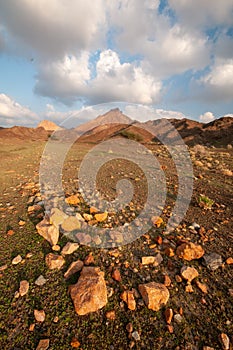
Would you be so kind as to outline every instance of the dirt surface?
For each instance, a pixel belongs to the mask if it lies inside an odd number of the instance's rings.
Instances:
[[[66,258],[66,265],[59,271],[50,271],[45,263],[45,255],[51,251],[50,245],[36,231],[35,224],[43,219],[43,212],[37,212],[33,215],[28,215],[30,197],[39,195],[39,165],[45,142],[23,142],[14,143],[5,141],[1,143],[0,193],[0,335],[1,349],[35,349],[41,339],[50,339],[49,349],[92,349],[203,349],[204,345],[217,349],[223,349],[219,336],[225,332],[232,343],[233,332],[232,279],[232,265],[226,263],[227,258],[233,257],[233,195],[232,176],[229,172],[233,170],[233,150],[224,148],[220,149],[213,148],[191,149],[194,168],[194,185],[193,194],[188,211],[179,227],[169,234],[165,234],[164,226],[154,227],[145,235],[130,244],[114,249],[91,248],[83,245],[74,253]],[[66,281],[63,275],[71,261],[79,259],[83,261],[91,251],[94,257],[93,266],[98,266],[105,274],[108,291],[112,293],[106,306],[97,312],[82,316],[76,315],[68,290],[69,285],[77,282],[79,272]],[[144,199],[145,179],[136,166],[120,161],[107,163],[99,174],[98,185],[108,199],[115,196],[116,184],[119,179],[129,177],[137,190],[131,207],[126,208],[124,215],[113,216],[109,223],[113,225],[132,220],[140,208]],[[172,283],[169,287],[170,297],[167,305],[157,312],[148,309],[137,291],[136,295],[136,311],[130,311],[120,298],[121,291],[137,289],[139,284],[153,281],[163,283],[165,274],[170,277]],[[165,223],[169,217],[176,199],[177,183],[175,168],[171,158],[164,147],[154,144],[146,145],[158,159],[166,175],[168,191],[166,203],[161,216]],[[169,257],[166,253],[166,248],[176,249],[181,243],[188,241],[200,244],[207,253],[217,253],[221,255],[223,263],[214,271],[208,269],[202,260],[184,261],[176,255]],[[64,189],[67,195],[77,193],[77,170],[83,157],[94,144],[74,144],[68,155],[63,170],[63,179]],[[195,267],[199,273],[198,280],[207,285],[209,291],[205,294],[192,281],[193,293],[185,292],[186,281],[178,282],[176,277],[183,265]],[[142,256],[152,256],[158,253],[162,254],[163,260],[159,266],[142,266],[141,261]],[[172,320],[173,331],[167,326],[164,314],[165,308],[172,308],[175,315],[181,315],[181,321]],[[30,285],[28,294],[16,299],[15,294],[19,289],[19,282],[26,279]],[[45,322],[35,322],[34,309],[44,310],[46,315]],[[200,204],[200,194],[214,201],[210,209],[203,208]],[[125,327],[130,323],[140,336],[140,340],[135,340]],[[120,271],[122,281],[118,282],[112,279],[112,271],[116,266]],[[42,274],[47,281],[43,286],[35,286],[35,281]],[[17,265],[12,265],[12,259],[19,254],[23,257],[23,261]],[[106,311],[115,310],[115,320],[106,319]],[[195,222],[200,225],[201,230],[194,230],[188,227]],[[59,244],[62,248],[67,241],[65,237],[61,237]],[[20,220],[26,223],[22,226],[18,225]]]

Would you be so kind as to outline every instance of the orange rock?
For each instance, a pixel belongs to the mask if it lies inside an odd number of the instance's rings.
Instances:
[[[119,269],[117,269],[117,268],[113,270],[112,277],[113,279],[119,282],[121,281],[121,275]]]
[[[131,291],[124,291],[121,295],[121,299],[125,302],[130,310],[135,310],[136,308],[136,304],[134,296],[134,293]]]
[[[203,248],[199,245],[198,245],[191,242],[189,243],[184,243],[179,246],[176,251],[176,253],[178,257],[188,261],[201,258],[204,254],[205,252]]]
[[[171,323],[173,316],[173,311],[170,307],[169,309],[166,309],[164,314],[165,316],[166,323],[169,324]]]
[[[148,308],[153,310],[154,311],[158,311],[162,306],[166,304],[168,300],[170,295],[168,289],[162,284],[154,282],[152,282],[145,284],[140,284],[138,288],[141,294],[143,299],[145,302]]]
[[[104,273],[100,271],[100,269],[96,267],[84,267],[82,271],[79,279],[77,283],[70,287],[70,293],[74,304],[75,310],[78,315],[84,315],[99,310],[107,304],[107,291],[106,284],[104,278]]]

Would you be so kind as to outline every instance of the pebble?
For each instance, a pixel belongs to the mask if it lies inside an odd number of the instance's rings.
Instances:
[[[16,256],[12,261],[12,264],[15,265],[19,264],[23,259],[22,259],[21,255]]]
[[[206,254],[203,256],[205,264],[207,267],[209,269],[213,271],[219,268],[222,264],[223,263],[221,255],[220,255],[216,253],[209,253],[211,254]]]
[[[41,275],[36,279],[35,284],[38,286],[43,286],[46,282],[47,280],[42,276],[44,275]]]

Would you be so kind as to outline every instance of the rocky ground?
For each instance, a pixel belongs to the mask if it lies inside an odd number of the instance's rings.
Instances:
[[[87,206],[78,190],[77,169],[84,155],[93,145],[88,144],[76,145],[70,150],[63,168],[63,183],[67,202],[73,210],[72,215],[56,209],[44,217],[43,197],[39,187],[39,164],[45,142],[20,142],[16,144],[3,142],[0,152],[2,161],[0,171],[1,185],[0,216],[0,336],[2,349],[174,349],[205,349],[233,349],[233,289],[232,282],[233,246],[232,148],[209,148],[197,145],[189,149],[194,167],[194,191],[188,211],[180,225],[173,232],[167,233],[165,229],[166,223],[172,212],[177,192],[177,182],[175,168],[171,158],[164,147],[154,144],[147,145],[160,162],[166,176],[168,190],[166,204],[160,217],[151,217],[152,227],[146,234],[129,244],[108,249],[98,248],[102,244],[100,236],[95,242],[95,247],[89,247],[92,238],[83,234],[88,225],[110,229],[135,219],[142,207],[145,199],[144,183],[145,179],[140,170],[132,164],[119,160],[114,163],[107,163],[99,174],[97,184],[107,199],[115,196],[117,180],[129,177],[137,191],[131,203],[123,210],[118,213],[103,212],[97,208]],[[75,243],[66,238],[71,231],[76,237]],[[123,239],[120,231],[114,242],[121,244]]]

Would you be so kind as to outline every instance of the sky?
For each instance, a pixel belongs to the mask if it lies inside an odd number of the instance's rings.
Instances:
[[[188,118],[205,122],[233,113],[233,0],[60,0],[0,0],[0,125],[6,127],[15,125],[36,126],[42,118],[61,123],[70,115],[89,107],[85,118],[90,119],[114,105],[119,105],[125,113],[135,119],[144,120],[161,118]]]

